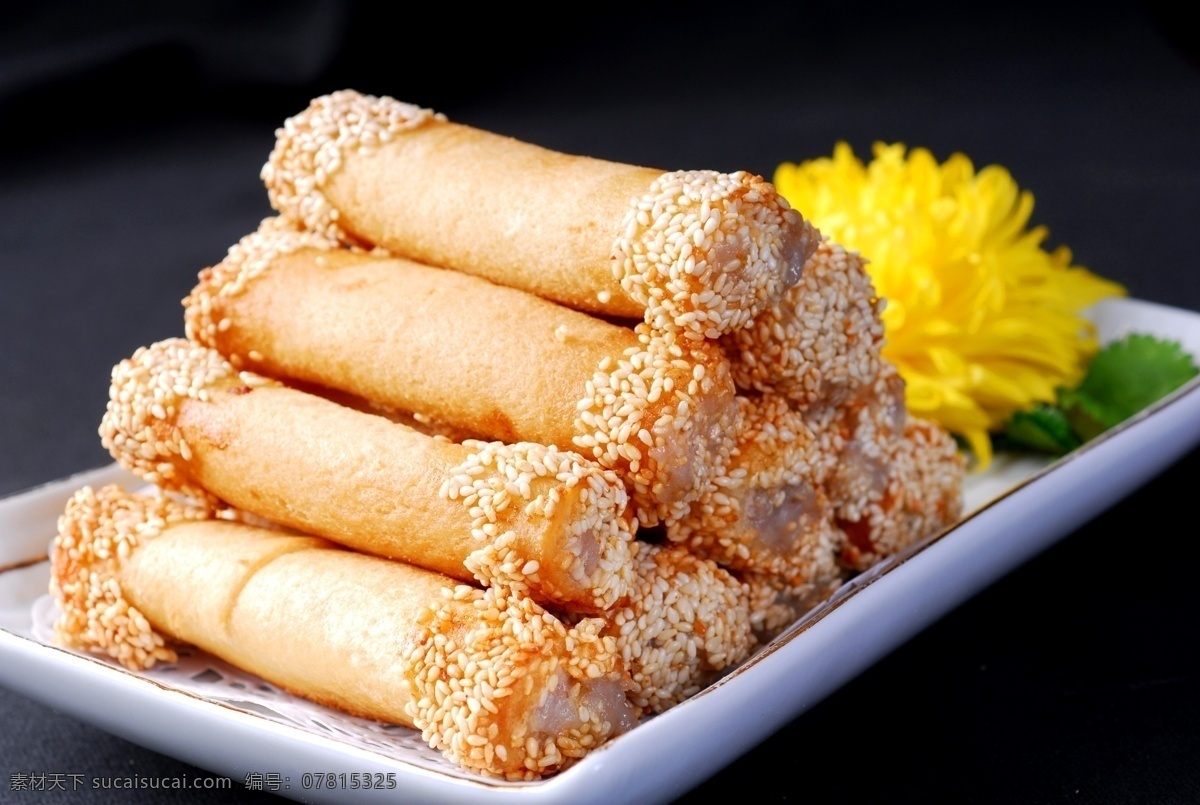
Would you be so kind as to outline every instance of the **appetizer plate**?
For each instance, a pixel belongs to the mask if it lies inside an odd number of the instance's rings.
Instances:
[[[966,517],[952,528],[858,576],[727,677],[665,714],[649,719],[557,776],[537,783],[504,783],[464,773],[423,745],[415,731],[351,719],[291,697],[200,652],[184,655],[177,666],[136,675],[105,659],[57,648],[50,643],[54,610],[46,592],[49,573],[46,551],[65,501],[80,485],[118,482],[133,490],[142,484],[115,466],[88,472],[0,501],[0,683],[122,736],[240,782],[253,772],[283,782],[278,793],[310,801],[435,801],[463,803],[665,801],[689,789],[847,681],[948,610],[1094,516],[1183,455],[1200,440],[1200,379],[1059,461],[1001,456],[988,472],[968,478]],[[1200,314],[1134,300],[1116,300],[1099,305],[1092,313],[1104,341],[1138,331],[1176,340],[1200,357]]]

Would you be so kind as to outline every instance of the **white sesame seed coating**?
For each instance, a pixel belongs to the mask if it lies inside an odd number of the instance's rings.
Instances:
[[[634,587],[627,602],[602,616],[606,624],[600,634],[613,637],[634,683],[628,699],[644,713],[659,713],[690,697],[747,657],[754,643],[746,589],[741,582],[709,560],[695,556],[680,546],[637,542]]]
[[[902,439],[908,414],[904,406],[903,382],[890,367],[872,386],[862,390],[844,405],[824,409],[832,416],[826,435],[828,453],[836,459],[825,487],[841,520],[857,521],[871,502],[881,500],[888,484],[888,458]]]
[[[766,308],[746,327],[723,336],[721,344],[730,360],[734,379],[739,389],[784,394],[799,409],[819,405],[842,405],[858,388],[871,383],[878,373],[884,330],[880,316],[885,302],[877,297],[861,256],[825,239],[808,261],[800,281],[786,292],[779,302]]]
[[[570,629],[518,591],[502,585],[483,591],[464,586],[443,590],[448,602],[429,606],[426,631],[403,660],[409,665],[408,683],[411,699],[405,709],[429,744],[466,768],[512,780],[533,780],[566,767],[630,725],[622,711],[627,703],[603,698],[622,684],[621,662],[615,638],[600,634],[601,620],[585,618]],[[570,708],[566,721],[553,720],[555,729],[547,729],[538,716],[548,708]],[[528,717],[501,724],[488,714],[497,714],[502,703],[508,712],[524,712]],[[461,602],[470,605],[475,615],[466,631],[457,611]]]
[[[225,258],[218,264],[201,272],[197,286],[183,301],[186,334],[189,339],[204,346],[216,347],[216,335],[231,325],[228,319],[215,320],[213,300],[214,296],[227,297],[236,296],[244,291],[248,283],[268,269],[278,257],[303,249],[329,250],[338,247],[338,243],[322,235],[300,230],[293,222],[279,215],[263,219],[256,231],[244,237],[229,249]],[[236,368],[243,364],[241,356],[231,355],[227,357]]]
[[[614,248],[614,274],[628,294],[646,307],[645,321],[658,331],[680,330],[693,339],[712,339],[747,325],[757,313],[775,302],[796,282],[816,242],[816,232],[764,178],[742,171],[730,174],[707,171],[679,171],[662,174],[651,186],[644,197],[634,200],[622,224]]]
[[[659,175],[642,196],[631,200],[622,221],[611,220],[611,249],[600,260],[612,257],[612,278],[588,276],[589,293],[568,303],[623,316],[640,306],[645,308],[645,321],[660,330],[681,330],[694,339],[714,338],[744,325],[765,306],[774,303],[797,280],[815,244],[815,231],[764,178],[746,172],[680,171]],[[277,143],[261,173],[274,208],[306,229],[342,242],[371,247],[359,234],[348,231],[353,213],[338,206],[327,193],[327,185],[348,161],[361,154],[371,154],[401,134],[446,118],[386,96],[376,97],[344,90],[313,100],[307,109],[286,121],[277,134]],[[606,175],[619,166],[592,160],[582,171],[598,170]],[[447,265],[487,276],[494,267]],[[371,239],[402,252],[406,249],[375,234]],[[505,150],[509,143],[497,136],[491,147]],[[633,303],[614,294],[618,281]],[[510,229],[502,229],[506,235],[521,229],[519,215]],[[539,294],[557,290],[537,285]],[[525,276],[521,283],[538,281]]]
[[[906,425],[903,438],[895,441],[887,457],[887,481],[882,495],[874,495],[863,505],[859,500],[838,508],[841,515],[858,514],[857,520],[839,515],[838,524],[846,535],[840,555],[843,562],[853,569],[865,569],[882,558],[893,555],[953,524],[961,516],[963,459],[953,439],[935,423],[913,419]]]
[[[51,590],[62,614],[55,625],[55,638],[61,645],[105,653],[131,670],[149,669],[159,662],[174,662],[177,654],[166,645],[166,640],[124,596],[116,576],[118,567],[143,540],[152,538],[174,523],[210,519],[214,514],[206,508],[184,504],[160,494],[153,496],[133,496],[113,484],[97,490],[85,486],[73,495],[58,522],[58,533],[53,543]]]
[[[443,115],[386,96],[375,97],[348,90],[342,90],[313,100],[303,112],[286,120],[282,128],[276,132],[276,144],[261,172],[272,206],[291,220],[302,223],[306,229],[336,241],[353,243],[354,239],[338,225],[338,211],[325,196],[322,189],[327,177],[339,170],[346,154],[358,150],[375,148],[402,132],[419,127],[433,120],[446,120]]]
[[[823,589],[840,574],[834,558],[838,537],[823,486],[831,466],[832,456],[823,451],[820,423],[810,423],[780,395],[738,396],[741,418],[736,447],[723,472],[714,478],[683,519],[667,525],[667,537],[726,567],[773,576],[797,598],[809,598],[808,590]]]
[[[349,634],[339,628],[333,644],[354,646],[380,628],[401,654],[357,658],[377,676],[362,682],[371,690],[397,684],[396,705],[432,746],[463,767],[491,776],[528,780],[560,769],[633,724],[634,712],[621,691],[626,682],[615,638],[600,635],[602,621],[586,618],[570,629],[512,587],[481,591],[433,573],[337,549],[324,541],[284,536],[301,546],[264,542],[257,529],[192,535],[167,533],[184,522],[213,518],[213,512],[159,496],[133,495],[113,485],[97,492],[85,487],[67,505],[55,544],[52,588],[63,612],[55,637],[66,646],[108,653],[133,671],[176,659],[165,641],[166,630],[178,627],[288,689],[354,712],[354,692],[344,698],[328,696],[328,665],[318,661],[301,671],[283,670],[277,660],[255,656],[255,646],[241,642],[246,629],[216,618],[216,633],[206,630],[212,615],[182,616],[176,608],[189,605],[173,598],[157,576],[133,575],[147,584],[133,593],[153,599],[147,606],[165,620],[162,634],[123,596],[118,579],[124,562],[137,562],[143,545],[162,536],[166,551],[140,568],[142,573],[169,559],[189,560],[179,579],[196,567],[197,579],[220,578],[230,572],[244,580],[226,590],[255,597],[245,617],[291,618],[275,599],[295,600],[298,591],[276,580],[254,583],[269,568],[247,561],[246,556],[300,559],[286,577],[310,585],[325,580],[338,589],[328,608],[309,606],[298,639],[320,641],[332,624],[346,626],[346,603],[359,600],[346,592],[360,581],[347,582],[345,573],[358,569],[369,584],[411,584],[435,597],[406,611],[389,608],[364,616],[365,635]],[[311,589],[301,596],[310,606],[322,593]],[[222,548],[207,552],[202,546],[215,540]]]
[[[790,586],[780,577],[767,573],[746,571],[734,573],[747,587],[751,626],[757,640],[761,643],[768,642],[804,614],[832,595],[843,582],[848,574],[834,575],[817,584],[808,583],[798,586]]]
[[[184,339],[174,338],[141,348],[113,368],[109,402],[99,430],[103,445],[122,466],[147,481],[169,490],[185,494],[214,507],[224,507],[223,502],[188,480],[188,473],[181,467],[190,457],[190,449],[173,422],[183,399],[209,400],[216,391],[241,387],[248,388],[280,384],[249,372],[239,372],[215,351],[196,346]]]
[[[578,404],[575,445],[605,468],[614,469],[630,487],[638,517],[645,526],[680,517],[725,462],[733,448],[738,411],[726,360],[714,344],[686,341],[672,332],[654,332],[644,324],[638,326],[640,346],[628,348],[619,360],[605,360],[587,384],[584,397]]]
[[[504,583],[526,591],[530,584],[553,593],[551,577],[535,562],[525,562],[514,548],[516,535],[507,530],[512,512],[520,510],[529,515],[553,518],[564,491],[583,485],[578,504],[581,513],[569,520],[562,567],[578,584],[592,591],[594,607],[607,610],[628,593],[631,580],[630,547],[637,524],[627,511],[628,494],[617,475],[574,453],[535,443],[508,444],[467,440],[462,445],[473,451],[462,465],[453,468],[439,491],[443,498],[461,501],[473,519],[472,534],[482,546],[467,559],[467,567],[484,584]],[[558,483],[535,495],[534,484],[540,479],[552,479]]]
[[[781,593],[779,583],[772,575],[749,572],[742,572],[737,574],[746,586],[748,598],[751,626],[757,639],[762,642],[768,641],[798,617],[803,610]]]
[[[862,570],[953,523],[961,512],[964,463],[951,436],[935,424],[918,420],[908,421],[904,403],[904,384],[894,367],[884,361],[875,383],[860,390],[851,402],[835,411],[836,420],[827,432],[828,452],[837,458],[825,488],[834,509],[835,521],[845,535],[839,557],[851,569]]]

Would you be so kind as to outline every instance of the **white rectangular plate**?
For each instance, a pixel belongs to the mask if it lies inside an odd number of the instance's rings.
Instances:
[[[1102,511],[1187,452],[1200,440],[1200,380],[1194,382],[1059,462],[1001,457],[987,473],[968,479],[966,518],[953,528],[861,575],[729,676],[669,712],[645,722],[550,780],[520,784],[488,781],[453,769],[428,748],[381,751],[328,730],[225,698],[186,691],[151,676],[130,673],[109,662],[50,646],[36,638],[30,609],[45,592],[49,569],[43,558],[66,500],[80,485],[119,482],[132,489],[142,484],[114,466],[92,471],[0,501],[0,684],[137,742],[239,781],[251,772],[275,772],[292,781],[287,793],[313,801],[436,801],[465,803],[663,801],[686,791],[850,679],[957,604]],[[1140,331],[1180,341],[1193,355],[1200,356],[1200,314],[1133,300],[1118,300],[1102,304],[1092,313],[1103,341]],[[394,774],[395,789],[302,788],[301,775],[314,770]],[[300,701],[298,711],[311,708],[318,721],[320,708]],[[398,741],[411,743],[412,736],[396,733]]]

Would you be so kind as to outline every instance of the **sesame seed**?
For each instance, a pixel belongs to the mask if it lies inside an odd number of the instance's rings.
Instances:
[[[633,299],[646,306],[645,321],[658,329],[678,329],[705,337],[708,332],[718,335],[744,327],[761,309],[777,301],[797,279],[816,238],[814,229],[761,177],[745,172],[680,171],[662,174],[643,197],[632,201],[614,248],[614,275]]]
[[[515,511],[552,518],[564,490],[582,485],[577,510],[569,524],[561,558],[563,568],[590,600],[590,606],[597,610],[608,609],[627,593],[630,582],[630,547],[637,524],[627,510],[629,499],[625,487],[614,473],[572,452],[529,442],[512,444],[466,440],[463,445],[472,451],[463,463],[451,469],[439,492],[445,500],[461,499],[472,517],[472,535],[483,544],[466,559],[467,568],[484,584],[502,583],[528,591],[531,586],[561,600],[578,600],[582,596],[555,590],[541,573],[541,564],[513,552],[518,537],[509,529]],[[551,479],[561,486],[545,483]]]
[[[523,595],[517,588],[503,585],[481,590],[459,585],[450,593],[456,606],[432,605],[417,620],[423,627],[401,659],[412,696],[404,709],[425,740],[454,762],[482,774],[510,780],[533,780],[562,768],[616,734],[614,728],[591,703],[592,669],[609,684],[618,684],[621,664],[613,639],[601,636],[595,619],[585,619],[570,629]],[[543,726],[541,711],[552,695],[566,699],[566,706],[575,716],[571,723]],[[513,698],[511,685],[522,678],[528,699]]]
[[[205,346],[216,347],[218,336],[229,331],[235,325],[232,320],[225,317],[215,321],[221,298],[233,297],[245,291],[249,283],[269,269],[272,263],[280,257],[304,249],[328,250],[339,247],[337,243],[322,235],[301,231],[296,224],[280,216],[265,218],[255,232],[244,237],[230,249],[221,263],[200,272],[198,284],[183,301],[186,336],[191,340]],[[263,356],[252,353],[249,358],[260,362]]]
[[[617,651],[625,658],[633,686],[628,692],[629,700],[643,713],[660,713],[699,691],[730,666],[745,660],[754,644],[746,589],[740,581],[711,561],[695,556],[681,546],[662,546],[638,542],[635,560],[635,580],[627,603],[603,614],[601,634],[614,639]]]
[[[727,361],[713,344],[688,342],[672,332],[656,332],[643,323],[637,329],[639,344],[626,350],[620,359],[605,362],[593,375],[577,408],[575,444],[599,464],[618,473],[631,490],[632,501],[643,526],[679,517],[712,476],[719,471],[733,448],[732,432],[738,413]],[[694,380],[697,400],[687,393]],[[643,451],[636,446],[639,442],[649,448]]]
[[[216,352],[177,338],[140,348],[128,359],[121,361],[112,369],[109,401],[99,429],[102,444],[122,466],[148,481],[183,494],[214,508],[225,508],[225,504],[202,488],[187,481],[187,468],[176,463],[190,461],[191,452],[172,421],[183,399],[208,400],[211,389],[278,384],[247,372],[240,373]]]
[[[859,571],[952,524],[961,513],[963,461],[952,438],[941,428],[927,421],[906,418],[904,407],[904,385],[894,367],[885,362],[875,383],[859,392],[851,402],[837,411],[835,427],[831,427],[826,450],[836,458],[826,486],[836,520],[842,531],[840,560],[849,567]]]
[[[323,188],[328,178],[339,170],[346,154],[369,152],[398,134],[446,117],[428,110],[384,96],[376,97],[349,90],[343,90],[314,99],[303,112],[286,120],[276,134],[276,144],[261,172],[272,207],[288,218],[301,224],[305,229],[335,241],[353,242],[338,223],[338,212],[324,195]]]
[[[55,625],[55,640],[62,645],[106,654],[132,670],[145,670],[160,662],[175,662],[176,654],[167,644],[166,637],[154,630],[143,614],[126,599],[116,578],[119,566],[142,541],[152,538],[175,523],[212,518],[214,512],[204,507],[185,504],[164,495],[130,495],[114,484],[96,490],[87,486],[74,493],[58,522],[58,532],[53,545],[51,590],[61,613]]]
[[[780,301],[766,307],[745,327],[724,336],[720,342],[730,360],[733,377],[740,390],[783,394],[798,408],[843,404],[861,387],[871,384],[880,370],[884,331],[881,317],[884,302],[877,297],[862,257],[826,239],[821,241],[807,262],[799,282],[785,293]]]
[[[817,419],[810,423],[780,395],[738,396],[741,415],[735,448],[721,475],[714,478],[684,517],[667,525],[667,537],[727,567],[741,571],[752,571],[777,577],[791,587],[827,586],[840,572],[835,559],[839,541],[832,511],[823,489],[831,459],[822,452],[823,443],[813,428],[821,425]]]

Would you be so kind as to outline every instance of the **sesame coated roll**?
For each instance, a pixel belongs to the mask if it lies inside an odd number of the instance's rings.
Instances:
[[[647,526],[683,517],[692,502],[720,475],[735,445],[734,436],[741,415],[726,360],[714,343],[691,341],[672,332],[658,332],[641,323],[636,329],[639,344],[626,349],[621,356],[605,358],[585,386],[584,396],[578,403],[575,445],[602,466],[614,469],[630,485],[638,519]]]
[[[962,511],[963,459],[952,437],[935,423],[914,418],[906,424],[902,438],[890,444],[882,494],[873,489],[868,497],[848,497],[840,501],[837,507],[838,524],[846,536],[839,556],[847,566],[858,570],[865,569],[884,557],[893,555],[928,537],[933,536],[957,521]]]
[[[746,586],[727,571],[679,546],[653,544],[639,541],[635,545],[635,577],[628,601],[598,617],[606,623],[599,634],[612,637],[634,683],[627,696],[641,714],[659,713],[691,697],[748,657],[754,641]]]
[[[894,366],[885,362],[875,383],[863,389],[850,403],[834,411],[835,421],[827,430],[830,452],[837,457],[825,484],[833,509],[836,524],[844,535],[840,551],[841,561],[853,570],[864,570],[883,557],[890,556],[953,523],[962,511],[963,460],[952,437],[935,423],[907,418],[904,384]]]
[[[633,712],[623,693],[623,675],[614,640],[597,634],[601,621],[586,618],[570,630],[534,603],[505,587],[482,591],[433,572],[343,549],[322,539],[290,535],[212,518],[213,511],[166,498],[132,495],[112,486],[76,492],[61,518],[53,550],[51,587],[62,613],[55,638],[65,646],[108,654],[133,671],[175,660],[173,643],[192,644],[293,693],[355,715],[417,728],[429,744],[467,769],[511,779],[533,779],[560,769],[633,724]]]
[[[536,442],[579,452],[618,474],[630,488],[640,517],[648,523],[665,517],[693,499],[726,458],[732,446],[726,436],[738,415],[727,361],[716,344],[630,330],[533,295],[462,273],[433,268],[409,260],[340,247],[321,235],[300,231],[283,219],[271,218],[229,250],[226,260],[202,272],[198,284],[184,302],[187,334],[195,342],[217,349],[236,367],[287,380],[318,384],[494,440]]]
[[[791,597],[782,583],[775,577],[769,574],[750,572],[737,573],[738,578],[742,580],[747,589],[751,628],[758,641],[766,643],[781,632],[813,604],[818,601],[805,601]]]
[[[103,444],[121,464],[148,481],[218,506],[228,506],[367,552],[416,564],[458,578],[526,586],[531,597],[587,613],[613,606],[628,590],[632,528],[625,488],[613,474],[574,454],[534,443],[454,443],[234,368],[216,352],[176,338],[140,350],[114,368],[109,405],[100,428]]]
[[[777,575],[752,571],[734,572],[744,584],[748,592],[749,614],[752,630],[758,642],[764,645],[808,612],[834,594],[850,574],[846,573],[830,576],[821,584],[791,585]]]
[[[721,343],[731,361],[732,374],[739,389],[784,395],[800,410],[819,405],[842,405],[861,387],[871,385],[879,371],[885,329],[880,317],[885,303],[876,294],[862,257],[826,239],[821,241],[805,267],[801,280],[784,294],[782,299],[764,310],[746,327],[723,336]]]
[[[474,274],[584,310],[609,316],[642,318],[657,329],[680,329],[693,338],[712,338],[742,326],[796,282],[815,243],[815,232],[762,177],[744,172],[662,171],[564,154],[445,120],[445,116],[391,99],[345,90],[314,99],[306,110],[284,122],[262,174],[273,208],[311,231],[367,248],[377,247],[430,264]]]
[[[840,576],[835,554],[840,539],[833,522],[833,510],[822,486],[831,470],[833,456],[821,422],[808,421],[780,395],[738,396],[743,419],[737,433],[737,446],[723,473],[713,481],[685,518],[667,526],[667,537],[724,566],[741,571],[750,571],[774,577],[793,599],[804,600],[820,595]]]

